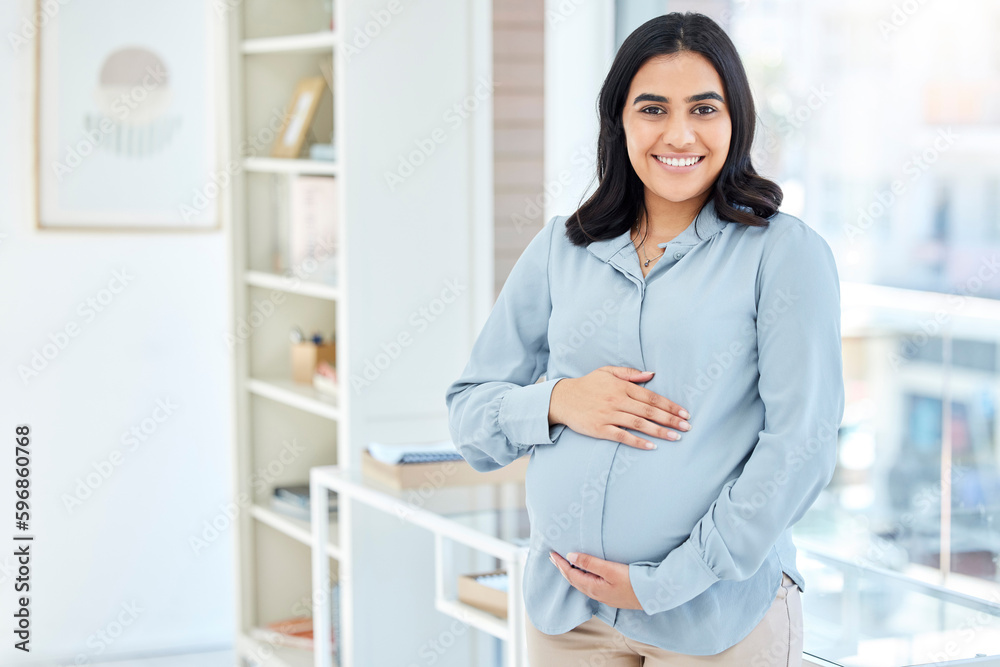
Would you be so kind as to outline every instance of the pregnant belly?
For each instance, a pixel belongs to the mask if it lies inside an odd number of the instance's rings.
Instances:
[[[679,442],[659,441],[656,450],[642,450],[579,434],[566,428],[554,445],[535,446],[526,475],[526,504],[531,523],[532,541],[538,548],[552,549],[563,555],[571,551],[593,554],[615,562],[659,560],[686,539],[724,485],[733,475],[730,464],[721,465],[718,457],[706,456],[697,438],[688,433]]]

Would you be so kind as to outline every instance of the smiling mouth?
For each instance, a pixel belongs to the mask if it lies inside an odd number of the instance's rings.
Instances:
[[[699,164],[704,160],[705,156],[701,156],[688,158],[671,158],[660,156],[654,156],[657,161],[666,166],[680,168],[690,167]]]

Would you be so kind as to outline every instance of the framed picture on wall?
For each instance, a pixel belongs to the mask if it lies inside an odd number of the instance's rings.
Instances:
[[[217,230],[219,199],[232,176],[218,171],[214,121],[215,84],[212,79],[214,56],[211,47],[212,14],[201,0],[181,0],[169,3],[138,3],[128,0],[92,0],[84,4],[66,3],[41,27],[35,40],[35,218],[38,229],[83,230]]]

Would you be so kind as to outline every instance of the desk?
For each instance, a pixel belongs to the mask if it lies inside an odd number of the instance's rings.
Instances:
[[[354,662],[353,567],[350,545],[353,527],[351,503],[361,503],[428,531],[434,538],[434,605],[437,610],[506,642],[504,667],[527,667],[523,628],[525,615],[521,589],[529,532],[522,484],[487,485],[397,490],[367,479],[357,470],[341,470],[337,465],[311,468],[312,532],[316,544],[327,544],[329,527],[328,493],[338,493],[341,601],[340,666],[361,667]],[[933,586],[888,571],[867,567],[826,555],[815,542],[807,547],[799,546],[799,566],[807,580],[808,591],[803,595],[804,621],[804,665],[816,667],[856,666],[877,667],[901,667],[927,663],[1000,667],[1000,600],[983,600]],[[509,574],[507,619],[502,619],[457,601],[457,575],[451,556],[452,542],[498,558]],[[315,623],[315,667],[331,667],[330,597],[321,595],[314,607],[314,617],[328,621]],[[313,548],[313,590],[330,591],[326,550]]]
[[[313,537],[317,544],[326,544],[329,522],[328,493],[338,493],[338,527],[341,550],[340,570],[341,626],[340,664],[344,667],[354,665],[353,590],[352,585],[354,564],[349,557],[352,530],[351,503],[362,503],[431,532],[434,538],[435,609],[507,642],[505,667],[525,667],[524,610],[521,579],[527,555],[528,528],[523,483],[450,487],[446,486],[398,490],[367,479],[357,470],[342,469],[337,466],[312,467],[310,474]],[[457,575],[451,557],[451,541],[499,559],[508,574],[508,607],[506,620],[457,601]],[[329,622],[314,623],[315,667],[332,667]],[[326,591],[330,589],[327,554],[314,548],[312,555],[313,590]],[[327,596],[318,596],[313,612],[315,618],[330,619],[331,602]]]

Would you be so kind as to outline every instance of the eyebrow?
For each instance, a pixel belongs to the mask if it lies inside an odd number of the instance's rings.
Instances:
[[[725,104],[723,98],[716,91],[710,91],[696,94],[683,99],[688,103],[710,99],[714,99]],[[633,105],[644,101],[659,102],[669,104],[669,98],[654,94],[648,93],[644,93],[637,96],[633,102]]]

